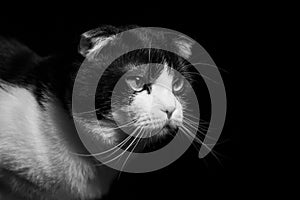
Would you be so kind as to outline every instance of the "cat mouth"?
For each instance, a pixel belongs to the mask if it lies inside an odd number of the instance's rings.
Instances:
[[[172,128],[177,129],[181,126],[181,122],[177,120],[169,119],[168,119],[165,124],[165,126]]]
[[[180,127],[176,126],[170,124],[166,124],[163,128],[163,134],[166,134],[164,133],[169,134],[171,134],[169,135],[175,136],[175,135],[179,129],[179,128]]]

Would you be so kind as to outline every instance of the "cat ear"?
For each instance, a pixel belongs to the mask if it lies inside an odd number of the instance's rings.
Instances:
[[[96,55],[100,52],[102,48],[108,44],[111,41],[115,39],[115,35],[120,32],[118,29],[112,26],[103,26],[105,27],[100,27],[86,32],[81,35],[81,37],[79,47],[79,53],[85,57],[90,60],[95,59]]]
[[[192,55],[192,47],[194,43],[193,41],[183,36],[179,38],[174,41],[175,44],[177,48],[180,55],[187,59],[188,58]]]

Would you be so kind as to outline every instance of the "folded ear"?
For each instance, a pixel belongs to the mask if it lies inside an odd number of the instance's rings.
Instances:
[[[95,57],[101,49],[105,46],[111,41],[115,39],[115,35],[120,32],[122,31],[117,28],[112,26],[103,26],[86,32],[81,35],[81,38],[79,46],[79,53],[85,57],[90,60],[95,58]]]
[[[175,40],[174,42],[178,49],[180,55],[187,59],[188,58],[192,55],[192,47],[194,43],[193,41],[183,36],[184,37],[181,37]]]

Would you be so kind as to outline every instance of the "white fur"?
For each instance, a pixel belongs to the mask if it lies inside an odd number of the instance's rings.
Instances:
[[[192,53],[191,49],[192,49],[193,42],[192,41],[178,40],[179,41],[175,41],[175,43],[178,47],[179,48],[179,52],[183,57],[188,58],[190,57]]]
[[[172,91],[174,75],[174,72],[165,64],[163,69],[160,75],[156,80],[152,86],[152,90],[150,94],[147,93],[147,91],[144,91],[135,96],[134,100],[130,108],[131,111],[136,113],[137,119],[136,126],[140,126],[147,130],[148,128],[150,131],[159,129],[163,127],[168,121],[166,110],[174,110],[173,114],[170,119],[171,122],[174,121],[176,125],[180,125],[183,117],[182,112],[182,105],[175,96]],[[144,136],[148,137],[151,135],[146,135]]]
[[[110,36],[112,37],[102,37],[92,38],[93,47],[90,50],[89,48],[87,55],[86,53],[86,58],[89,60],[94,60],[97,55],[101,50],[102,48],[108,44],[108,42],[109,42],[115,39],[115,36]]]
[[[103,191],[100,190],[104,187],[96,177],[95,169],[88,160],[74,155],[73,153],[80,153],[80,143],[72,138],[76,133],[70,121],[70,119],[54,98],[49,98],[46,107],[46,111],[42,111],[37,103],[30,90],[4,85],[0,85],[5,88],[0,90],[0,168],[7,166],[14,166],[10,170],[18,170],[25,169],[25,176],[33,182],[39,183],[43,182],[45,188],[51,190],[53,186],[52,184],[43,179],[46,177],[57,181],[58,190],[56,191],[56,195],[68,194],[65,199],[77,197],[85,199],[100,197]]]

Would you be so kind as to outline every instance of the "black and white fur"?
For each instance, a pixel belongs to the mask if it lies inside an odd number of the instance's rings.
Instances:
[[[60,58],[50,57],[42,58],[25,46],[14,40],[1,38],[0,44],[0,199],[94,199],[100,197],[107,192],[114,175],[115,171],[103,165],[95,167],[96,161],[90,157],[82,157],[76,155],[88,153],[81,142],[76,132],[71,112],[71,100],[73,81],[82,59],[74,60],[69,60],[65,57]],[[81,40],[79,52],[92,60],[102,48],[114,39],[112,35],[121,31],[111,27],[91,32],[82,35],[90,41]],[[189,46],[179,41],[180,50],[183,56],[189,56]],[[168,83],[171,88],[172,77]],[[84,125],[89,126],[90,122]]]
[[[0,45],[0,164],[0,199],[18,198],[39,199],[91,199],[99,197],[107,191],[113,172],[104,166],[96,169],[93,164],[93,160],[76,156],[71,153],[84,153],[85,151],[75,131],[72,119],[69,114],[70,103],[67,99],[71,88],[70,82],[72,74],[72,63],[64,62],[66,59],[41,58],[25,46],[14,40],[1,38]]]

